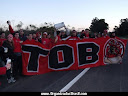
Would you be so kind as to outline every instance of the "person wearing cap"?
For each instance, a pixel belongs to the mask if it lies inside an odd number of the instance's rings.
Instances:
[[[77,34],[76,30],[73,30],[72,33],[72,35],[67,37],[67,40],[80,40],[80,39],[77,35]]]
[[[47,32],[44,32],[43,35],[42,41],[42,45],[43,45],[47,48],[49,48],[49,44],[50,42],[48,38],[47,37],[48,33],[47,35]]]
[[[14,56],[15,58],[14,54],[13,50],[14,52],[14,47],[13,36],[14,35],[10,34],[7,36],[7,40],[4,41],[2,45],[3,48],[5,49],[6,47],[6,49],[5,51],[4,49],[3,56],[3,61],[6,63],[9,57],[10,60],[11,59],[12,62],[14,62]],[[7,69],[6,75],[7,73],[7,77],[8,83],[13,83],[17,81],[11,76],[11,69],[9,69],[8,71]]]
[[[61,32],[59,31],[55,32],[57,33],[57,37],[56,35],[54,43],[55,42],[56,43],[62,41],[61,37],[59,36],[61,36]]]
[[[19,32],[16,32],[15,31],[13,40],[14,44],[14,57],[15,55],[13,66],[13,77],[16,78],[17,78],[18,74],[21,75],[22,75],[22,56],[21,52],[22,52],[21,48],[21,44],[24,42],[20,40],[19,37]]]

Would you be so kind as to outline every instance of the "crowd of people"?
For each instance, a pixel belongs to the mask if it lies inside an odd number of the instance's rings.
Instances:
[[[26,35],[25,35],[23,30],[22,29],[18,32],[14,32],[9,21],[7,21],[7,23],[9,27],[10,34],[6,37],[4,32],[1,32],[0,35],[0,75],[6,74],[7,76],[8,83],[15,83],[18,78],[18,76],[22,76],[22,49],[21,47],[23,42],[25,42],[27,40],[33,42],[39,42],[44,46],[47,48],[51,48],[52,45],[58,43],[59,41],[68,40],[78,40],[92,38],[97,39],[102,37],[107,38],[108,36],[107,30],[103,30],[105,31],[101,34],[100,32],[98,33],[95,32],[93,36],[89,34],[91,30],[87,29],[81,31],[83,32],[79,33],[75,30],[72,31],[70,36],[67,35],[65,31],[55,31],[54,39],[51,38],[51,34],[46,33],[48,32],[43,32],[42,36],[40,32],[30,33]],[[115,33],[113,32],[110,37],[113,38],[115,37]],[[11,60],[11,62],[7,62],[10,60]]]

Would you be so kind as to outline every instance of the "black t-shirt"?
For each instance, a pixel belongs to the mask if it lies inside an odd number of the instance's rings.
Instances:
[[[20,36],[22,35],[19,35],[19,39],[22,41],[28,40],[26,39],[28,38],[24,35]]]
[[[83,39],[85,35],[86,38],[85,34],[81,34],[80,38]]]
[[[67,38],[67,37],[66,33],[65,35],[61,35],[60,38],[62,39]]]

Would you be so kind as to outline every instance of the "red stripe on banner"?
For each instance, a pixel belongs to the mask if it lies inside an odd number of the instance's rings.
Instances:
[[[61,50],[57,52],[58,56],[58,62],[60,63],[64,62],[64,58],[63,51],[61,51]]]
[[[87,47],[86,52],[92,52],[92,48],[88,48]]]
[[[87,56],[86,59],[88,60],[92,60],[92,56]]]

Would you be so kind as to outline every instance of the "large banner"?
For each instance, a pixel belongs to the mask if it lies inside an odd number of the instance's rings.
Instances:
[[[23,44],[22,48],[23,52],[22,56],[23,66],[23,74],[26,75],[33,75],[42,74],[53,71],[75,70],[91,67],[94,67],[102,65],[113,64],[121,63],[124,53],[127,40],[124,40],[117,37],[115,38],[108,38],[100,37],[102,38],[95,39],[89,38],[91,39],[86,39],[75,41],[77,40],[71,40],[63,41],[59,42],[50,49],[50,50],[45,48],[43,45],[38,42],[33,42],[26,40]]]

